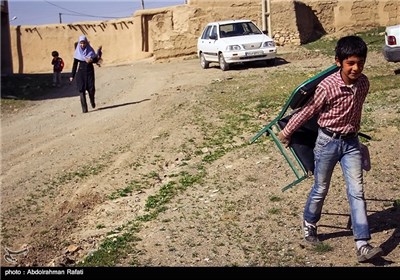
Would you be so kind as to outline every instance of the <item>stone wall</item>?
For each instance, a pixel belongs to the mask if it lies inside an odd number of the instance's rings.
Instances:
[[[196,53],[197,39],[200,35],[204,27],[207,22],[227,19],[248,18],[254,20],[260,27],[260,9],[259,5],[253,5],[255,0],[242,1],[244,0],[233,0],[225,1],[215,1],[215,5],[210,5],[206,7],[193,5],[189,1],[188,5],[178,6],[171,9],[168,12],[155,14],[158,12],[153,10],[145,11],[140,11],[133,16],[137,17],[141,15],[150,13],[154,14],[152,20],[148,23],[152,27],[149,34],[153,41],[153,52],[155,59],[161,59],[180,56],[192,55]]]
[[[26,73],[51,72],[51,52],[56,49],[65,62],[65,71],[70,71],[73,59],[74,45],[81,33],[87,35],[93,47],[103,46],[104,65],[125,64],[143,58],[166,59],[180,56],[195,55],[198,36],[207,22],[228,19],[252,19],[260,28],[263,22],[261,8],[261,0],[188,0],[186,5],[181,5],[165,8],[138,11],[131,17],[112,21],[92,22],[84,22],[73,24],[59,24],[40,26],[23,26],[11,27],[11,43],[13,67],[13,73]],[[400,9],[399,0],[307,0],[300,1],[288,0],[271,0],[271,23],[272,35],[278,46],[303,44],[317,39],[325,34],[344,33],[352,33],[380,26],[400,24]]]
[[[317,39],[326,34],[348,34],[366,30],[376,27],[399,24],[400,22],[400,0],[304,0],[300,1],[290,0],[270,0],[271,8],[271,22],[272,36],[279,45],[297,45],[306,43]],[[188,3],[206,10],[212,10],[217,14],[223,13],[227,9],[231,9],[237,11],[236,16],[249,18],[253,20],[261,27],[262,21],[261,4],[262,0],[189,0]],[[247,12],[246,9],[239,11],[239,7],[247,7]]]

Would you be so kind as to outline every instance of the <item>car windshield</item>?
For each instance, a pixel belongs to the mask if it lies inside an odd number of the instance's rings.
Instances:
[[[220,25],[220,36],[221,38],[238,36],[242,36],[256,34],[263,34],[253,22],[241,22],[239,23],[233,23]]]

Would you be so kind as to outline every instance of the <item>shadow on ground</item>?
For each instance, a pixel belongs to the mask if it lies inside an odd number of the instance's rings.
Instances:
[[[385,201],[392,202],[393,206],[382,211],[368,211],[368,219],[372,235],[375,233],[394,229],[393,233],[389,236],[387,240],[378,245],[383,249],[384,253],[383,256],[389,255],[400,243],[400,206],[397,201],[385,200],[371,199],[367,199],[367,201]],[[347,236],[353,236],[350,223],[348,223],[346,227],[342,226],[322,224],[318,226],[323,227],[332,228],[338,230],[331,233],[325,234],[320,234],[320,240],[324,241],[335,238]],[[371,260],[372,265],[381,266],[387,265],[394,262],[381,257]],[[330,213],[323,213],[323,215],[350,216],[348,214],[344,214],[340,213],[336,214]],[[373,241],[373,235],[372,238]]]
[[[1,99],[24,100],[32,100],[30,101],[70,97],[79,95],[75,87],[75,83],[69,83],[69,79],[70,73],[62,73],[62,84],[60,88],[54,87],[52,85],[52,81],[53,77],[52,73],[42,73],[40,74],[15,74],[7,76],[3,76],[1,79]]]
[[[130,105],[138,104],[146,101],[150,101],[150,99],[143,99],[143,100],[131,102],[124,103],[113,105],[101,107],[100,107],[96,110],[104,110],[116,108]]]
[[[229,70],[227,71],[235,71],[253,68],[267,68],[276,67],[282,65],[290,63],[284,59],[280,57],[276,57],[275,64],[273,65],[267,65],[266,61],[261,61],[242,63],[230,64],[229,66]],[[211,63],[209,67],[219,69],[219,64],[217,63]]]

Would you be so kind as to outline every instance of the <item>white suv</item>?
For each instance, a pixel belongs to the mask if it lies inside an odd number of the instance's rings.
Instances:
[[[201,68],[206,69],[211,62],[219,63],[220,68],[224,71],[229,70],[229,64],[259,61],[264,61],[267,65],[271,66],[275,65],[277,49],[273,40],[265,34],[250,20],[228,20],[226,21],[213,22],[206,25],[202,34],[198,39],[197,48],[197,54],[200,59]]]
[[[400,25],[396,25],[394,26],[390,26],[386,27],[385,32],[385,45],[383,49],[383,54],[385,58],[388,62],[400,62]]]

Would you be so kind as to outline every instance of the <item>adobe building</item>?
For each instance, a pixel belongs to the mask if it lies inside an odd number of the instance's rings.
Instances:
[[[400,24],[400,9],[399,0],[305,0],[301,1],[287,0],[187,0],[185,4],[163,8],[136,11],[131,17],[108,21],[81,22],[70,24],[57,24],[38,26],[10,26],[11,60],[13,73],[42,73],[51,72],[51,52],[56,49],[65,62],[64,72],[70,71],[73,60],[74,45],[81,34],[86,35],[95,49],[99,46],[103,46],[104,65],[126,64],[141,59],[151,57],[155,60],[168,59],[181,56],[196,56],[197,39],[206,23],[212,21],[227,19],[251,19],[260,27],[270,32],[270,36],[274,39],[278,46],[304,44],[318,39],[322,36],[329,34],[349,34],[382,26]],[[2,21],[2,38],[7,35],[3,30]],[[2,46],[2,72],[3,70],[3,44]]]

